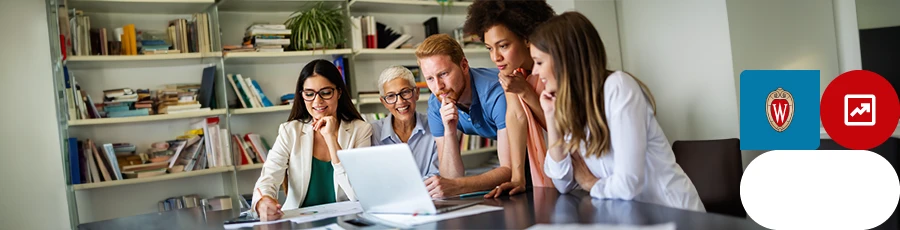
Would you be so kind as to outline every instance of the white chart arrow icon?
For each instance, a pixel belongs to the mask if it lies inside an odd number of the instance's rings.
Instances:
[[[871,110],[870,103],[861,103],[860,107],[858,107],[851,112],[850,115],[852,117],[858,114],[859,115],[860,115],[866,112],[870,112]]]
[[[876,100],[875,95],[871,94],[847,94],[844,98],[844,124],[847,126],[874,126],[876,121]],[[851,111],[849,111],[849,99],[869,99],[871,103],[859,103],[859,106],[855,108]],[[850,121],[849,118],[857,115],[861,115],[865,113],[871,113],[871,121]]]

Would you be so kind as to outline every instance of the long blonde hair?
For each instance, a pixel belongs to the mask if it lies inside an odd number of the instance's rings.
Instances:
[[[537,49],[550,55],[554,66],[553,73],[557,77],[558,89],[556,93],[555,112],[557,131],[563,135],[569,134],[571,138],[564,146],[564,151],[572,153],[577,151],[582,140],[586,145],[586,152],[588,156],[601,156],[610,150],[610,132],[605,114],[604,93],[604,86],[606,79],[614,72],[607,69],[607,59],[604,46],[598,32],[589,20],[583,15],[577,12],[566,12],[547,21],[537,28],[529,40]],[[656,103],[647,86],[638,79],[634,78],[643,90],[651,105],[655,115]],[[552,145],[562,144],[558,142]]]

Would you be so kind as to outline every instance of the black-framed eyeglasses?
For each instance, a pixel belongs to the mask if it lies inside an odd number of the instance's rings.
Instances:
[[[325,87],[327,88],[323,88],[318,91],[310,90],[309,89],[301,91],[301,97],[306,101],[314,101],[317,95],[323,99],[324,100],[328,100],[334,97],[336,89],[332,87]]]
[[[400,92],[396,94],[392,93],[388,94],[383,97],[384,101],[389,104],[394,104],[398,101],[398,97],[407,100],[413,97],[413,89],[407,88],[403,88]]]

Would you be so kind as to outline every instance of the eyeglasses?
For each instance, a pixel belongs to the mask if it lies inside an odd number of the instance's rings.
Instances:
[[[407,100],[413,97],[413,90],[409,88],[405,88],[398,93],[400,94],[393,94],[393,93],[385,95],[383,98],[387,104],[394,104],[398,101],[398,97]]]
[[[319,91],[309,90],[303,90],[301,93],[302,98],[306,101],[314,101],[317,95],[323,99],[324,100],[328,100],[332,98],[335,94],[335,89],[331,87],[327,87],[327,88],[320,89]]]

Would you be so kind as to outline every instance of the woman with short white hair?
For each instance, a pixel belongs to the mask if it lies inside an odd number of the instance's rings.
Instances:
[[[421,175],[424,179],[438,174],[437,157],[437,148],[433,137],[430,131],[426,115],[416,112],[416,103],[421,95],[418,89],[412,72],[403,66],[390,66],[381,73],[378,82],[378,87],[382,104],[390,112],[389,116],[377,121],[370,122],[373,128],[372,146],[405,143],[409,145]]]

